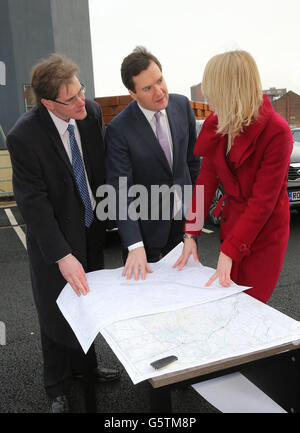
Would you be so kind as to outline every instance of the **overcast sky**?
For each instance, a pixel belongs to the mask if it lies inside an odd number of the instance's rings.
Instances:
[[[205,65],[213,55],[235,49],[242,49],[250,52],[256,61],[261,75],[263,88],[267,89],[271,87],[286,88],[300,94],[300,0],[175,0],[89,0],[95,86],[96,97],[128,94],[120,79],[120,66],[123,58],[131,52],[136,45],[143,45],[157,56],[162,64],[164,76],[167,82],[169,92],[181,93],[190,98],[190,87],[201,82]]]

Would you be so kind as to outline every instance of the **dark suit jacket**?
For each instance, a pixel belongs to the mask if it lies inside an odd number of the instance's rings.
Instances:
[[[106,138],[107,152],[107,183],[113,185],[118,193],[119,177],[127,177],[128,188],[132,185],[142,185],[147,189],[149,200],[148,204],[149,214],[152,206],[159,206],[159,219],[155,221],[147,220],[134,221],[130,220],[123,221],[117,218],[118,228],[125,248],[142,240],[147,248],[162,248],[167,244],[172,215],[172,209],[167,221],[162,218],[162,202],[156,203],[150,201],[151,195],[151,185],[166,186],[178,185],[182,186],[194,184],[199,173],[199,158],[192,154],[196,138],[195,123],[195,118],[188,99],[182,95],[170,94],[167,112],[173,143],[173,170],[171,170],[164,153],[148,121],[134,100],[122,112],[111,121],[107,128]],[[135,199],[128,198],[128,205]]]
[[[41,327],[53,339],[66,345],[77,347],[78,341],[57,306],[56,299],[66,282],[61,275],[56,261],[70,253],[78,259],[86,270],[87,263],[86,254],[86,229],[84,225],[84,208],[73,173],[71,164],[57,130],[47,110],[43,106],[33,108],[19,119],[7,136],[7,145],[11,156],[13,171],[13,185],[15,198],[26,225],[26,234],[33,290]],[[90,185],[94,195],[98,186],[104,183],[104,133],[101,109],[95,102],[86,100],[87,118],[77,122],[81,138],[84,159]],[[99,242],[103,242],[104,234],[104,224],[97,221],[99,232]]]

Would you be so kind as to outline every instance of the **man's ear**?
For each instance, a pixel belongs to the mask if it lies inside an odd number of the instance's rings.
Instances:
[[[52,111],[54,110],[54,106],[53,101],[42,98],[41,101],[42,105],[44,105],[48,110]]]
[[[129,89],[128,90],[130,95],[133,100],[137,100],[136,93],[132,91]]]

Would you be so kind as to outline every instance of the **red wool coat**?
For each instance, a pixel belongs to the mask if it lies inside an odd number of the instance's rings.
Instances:
[[[233,259],[231,279],[238,284],[252,287],[246,293],[264,302],[269,299],[279,278],[289,238],[289,203],[287,191],[288,172],[293,143],[291,131],[286,121],[275,112],[267,96],[264,96],[258,120],[247,127],[241,135],[235,138],[230,152],[226,155],[228,137],[216,133],[218,120],[216,115],[211,114],[204,123],[194,149],[195,155],[203,156],[200,174],[195,185],[204,185],[204,219],[206,216],[218,185],[221,181],[226,192],[222,214],[220,231],[221,251]],[[193,191],[193,209],[195,209],[196,197],[196,190]],[[187,230],[188,233],[200,234],[200,232]],[[218,210],[222,206],[219,201]]]

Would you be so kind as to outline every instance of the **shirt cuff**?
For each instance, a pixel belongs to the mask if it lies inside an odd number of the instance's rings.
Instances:
[[[55,262],[58,263],[65,258],[73,254],[70,253],[60,259]]]
[[[144,245],[142,241],[138,242],[129,246],[128,247],[128,251],[130,251],[139,247],[143,247]]]

